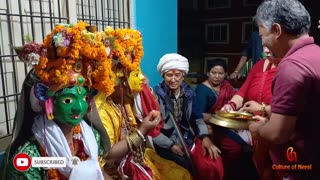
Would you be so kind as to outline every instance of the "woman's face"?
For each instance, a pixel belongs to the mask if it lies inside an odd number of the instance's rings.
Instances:
[[[128,79],[129,84],[130,88],[133,93],[142,91],[142,85],[143,85],[145,80],[145,76],[143,75],[140,67],[135,70],[130,72]]]
[[[225,76],[225,71],[223,67],[219,65],[215,65],[217,66],[213,66],[207,74],[209,82],[213,83],[214,85],[218,85],[224,80]]]
[[[263,51],[265,54],[267,58],[272,57],[273,57],[273,56],[270,50],[265,46],[263,46]]]
[[[74,126],[80,123],[84,116],[87,112],[88,108],[88,100],[87,91],[84,87],[78,86],[73,86],[75,87],[65,88],[60,92],[56,93],[53,98],[54,98],[53,107],[54,105],[54,115],[56,119],[65,124],[69,125]]]
[[[261,25],[259,25],[259,33],[261,37],[263,46],[265,46],[272,52],[274,57],[276,57],[277,53],[277,42],[276,37],[272,32],[267,30],[266,28]]]

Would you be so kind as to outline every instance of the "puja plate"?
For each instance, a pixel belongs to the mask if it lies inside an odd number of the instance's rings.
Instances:
[[[218,111],[213,117],[209,119],[209,122],[216,125],[229,128],[242,130],[247,129],[248,129],[249,123],[249,122],[253,120],[252,117],[253,115],[249,113],[243,112],[231,111],[227,112],[223,111]]]
[[[219,111],[215,113],[217,114],[217,115],[221,117],[235,120],[252,120],[253,114],[247,112],[233,111]]]

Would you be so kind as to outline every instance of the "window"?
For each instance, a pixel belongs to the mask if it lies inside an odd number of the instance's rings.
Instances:
[[[102,0],[100,1],[94,0],[11,0],[1,0],[0,17],[0,88],[0,140],[4,137],[12,135],[13,122],[19,101],[22,84],[26,75],[31,69],[18,59],[18,56],[14,53],[10,45],[15,46],[20,46],[25,43],[25,35],[29,35],[38,43],[42,42],[47,33],[51,32],[55,24],[60,23],[74,23],[81,20],[98,27],[98,31],[102,30],[108,25],[117,28],[130,28],[132,23],[130,21],[132,20],[130,15],[132,4],[130,0]],[[0,141],[0,148],[5,147]]]
[[[226,8],[230,8],[230,0],[206,0],[206,9],[211,9]]]
[[[241,42],[243,43],[247,43],[250,37],[253,30],[253,26],[252,22],[242,22],[242,31]]]
[[[192,10],[197,11],[198,7],[198,1],[196,0],[183,0],[179,1],[179,8],[186,9],[194,9]]]
[[[102,30],[107,26],[111,26],[114,28],[130,28],[130,1],[128,0],[116,0],[118,1],[110,0],[99,1],[93,0],[88,0],[84,1],[82,0],[78,0],[76,1],[77,15],[77,19],[80,20],[84,21],[90,24],[91,25],[97,26],[98,30]]]
[[[220,61],[221,59],[225,60],[225,61],[228,68],[228,58],[226,57],[205,57],[204,68],[204,74],[208,73],[207,72],[207,66],[209,63],[213,61],[214,63],[214,61],[219,59]]]
[[[213,24],[207,24],[205,29],[206,31],[206,40],[208,43],[219,44],[228,44],[229,42],[229,24],[227,23],[215,23]]]

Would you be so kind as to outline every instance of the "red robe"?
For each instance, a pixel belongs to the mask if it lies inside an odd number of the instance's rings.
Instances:
[[[273,63],[269,63],[264,73],[263,68],[265,60],[261,60],[255,64],[251,70],[245,82],[240,89],[236,94],[244,98],[244,102],[248,101],[253,100],[261,104],[262,102],[267,105],[271,105],[272,91],[272,83],[273,77],[277,69],[278,68],[271,68]],[[263,177],[263,173],[268,172],[270,176],[270,174],[274,173],[271,168],[272,164],[269,154],[269,145],[265,141],[254,139],[253,152],[253,159],[257,169],[260,177]]]

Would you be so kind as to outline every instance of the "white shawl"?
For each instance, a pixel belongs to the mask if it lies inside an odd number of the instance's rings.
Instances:
[[[81,127],[81,136],[84,143],[84,148],[87,155],[89,156],[87,160],[80,162],[77,166],[73,167],[71,161],[72,155],[69,147],[65,137],[63,133],[59,127],[54,121],[48,120],[45,115],[38,115],[35,119],[32,129],[35,137],[40,144],[46,151],[49,157],[66,157],[66,167],[61,167],[57,168],[63,175],[67,177],[71,180],[75,179],[80,180],[96,179],[98,180],[103,179],[103,175],[98,161],[98,146],[95,137],[91,128],[87,125],[85,121],[81,121],[80,125]]]

